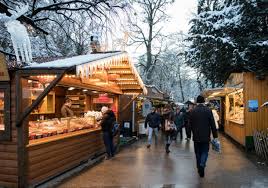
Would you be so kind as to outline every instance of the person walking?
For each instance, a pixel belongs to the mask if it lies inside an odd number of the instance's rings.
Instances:
[[[155,138],[155,142],[157,145],[157,140],[159,127],[161,122],[161,118],[159,114],[157,113],[156,112],[156,108],[154,107],[151,108],[151,113],[148,114],[145,120],[145,129],[147,129],[149,123],[148,134],[148,141],[147,148],[151,148],[150,147],[152,143],[152,138],[154,132]]]
[[[191,130],[189,124],[189,120],[191,113],[194,108],[194,103],[189,103],[189,104],[188,108],[184,114],[184,124],[186,135],[186,139],[188,142],[191,138]]]
[[[171,144],[172,140],[172,139],[176,133],[177,129],[176,130],[176,126],[174,122],[174,113],[171,111],[168,116],[168,119],[165,120],[165,128],[166,140],[166,144],[165,149],[167,154],[170,153],[170,149],[169,148]]]
[[[184,123],[184,115],[182,109],[181,111],[179,107],[177,107],[175,115],[175,119],[174,122],[176,126],[177,130],[175,136],[175,140],[177,140],[177,137],[180,132],[180,137],[181,141],[183,138],[183,134],[182,130]]]
[[[206,163],[208,158],[209,146],[211,131],[215,140],[216,139],[218,138],[217,130],[215,124],[215,123],[212,112],[207,106],[204,105],[205,101],[204,97],[199,95],[197,98],[197,106],[192,111],[189,120],[189,125],[191,129],[193,135],[194,147],[196,158],[197,167],[200,177],[204,177],[205,175],[205,171]]]
[[[217,111],[213,105],[211,108],[215,123],[215,125],[218,131],[219,127],[219,123],[218,123],[220,119]]]
[[[164,107],[163,114],[163,130],[165,134],[166,143],[165,147],[166,153],[168,153],[170,152],[169,148],[172,141],[172,137],[174,136],[175,132],[174,132],[176,128],[174,121],[174,113],[172,108],[170,104],[168,104]]]
[[[106,159],[109,159],[114,156],[115,149],[113,143],[113,137],[112,132],[113,124],[115,123],[116,119],[114,112],[107,107],[105,106],[104,105],[101,109],[102,114],[103,116],[101,122],[101,127],[103,134],[103,139],[106,150],[106,155],[107,153]]]

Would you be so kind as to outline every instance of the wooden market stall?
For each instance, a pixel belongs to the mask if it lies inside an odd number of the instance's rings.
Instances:
[[[223,105],[224,117],[225,122],[224,127],[224,131],[237,142],[246,147],[246,149],[251,149],[254,147],[253,138],[253,134],[254,130],[267,130],[268,126],[268,108],[260,107],[264,102],[268,101],[268,78],[267,76],[262,79],[257,79],[255,74],[248,72],[244,72],[242,73],[232,73],[227,80],[224,88],[206,90],[202,93],[209,99],[212,99],[216,97],[220,97]]]
[[[122,124],[122,127],[126,122],[128,126],[129,124],[131,130],[125,129],[127,130],[122,130],[122,134],[127,137],[130,136],[135,136],[133,135],[139,136],[140,134],[144,134],[144,125],[145,117],[150,110],[151,106],[153,106],[157,107],[159,113],[161,113],[161,108],[170,101],[167,95],[166,95],[155,86],[153,85],[145,85],[147,92],[147,94],[133,95],[132,96],[128,95],[120,95],[120,124]],[[145,108],[144,104],[146,103],[148,107],[148,109],[146,109],[147,113],[144,112]]]
[[[5,71],[0,71],[0,182],[0,186],[11,187],[29,187],[37,185],[62,173],[86,161],[92,161],[97,159],[105,153],[100,126],[97,120],[101,117],[100,109],[103,105],[110,107],[119,119],[119,96],[123,94],[126,95],[134,95],[145,92],[146,90],[140,77],[126,52],[111,52],[109,53],[100,53],[84,55],[41,63],[36,63],[26,66],[9,70],[9,74]],[[63,118],[61,112],[61,107],[67,97],[72,100],[71,108],[74,113],[74,117]],[[0,65],[4,66],[6,63],[2,57]],[[118,137],[113,141],[118,142]],[[8,70],[5,66],[3,70]]]

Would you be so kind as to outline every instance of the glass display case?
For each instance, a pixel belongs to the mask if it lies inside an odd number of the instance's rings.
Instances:
[[[57,135],[62,134],[88,129],[93,129],[100,128],[100,126],[99,121],[96,121],[94,117],[93,119],[92,116],[86,116],[82,118],[60,118],[62,119],[55,118],[50,120],[32,121],[29,122],[29,140],[31,140],[43,138]]]
[[[240,124],[244,124],[244,109],[243,94],[243,90],[240,89],[235,92],[231,93],[228,95],[227,96],[227,103],[228,107],[227,114],[227,120],[233,121]]]

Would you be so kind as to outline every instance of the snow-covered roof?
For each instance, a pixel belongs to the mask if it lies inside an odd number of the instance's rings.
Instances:
[[[116,74],[120,76],[120,77],[126,75],[131,75],[132,79],[126,78],[118,79],[117,83],[125,95],[126,94],[136,94],[137,92],[141,93],[141,89],[144,94],[147,94],[147,90],[140,76],[127,52],[111,52],[107,53],[98,53],[78,56],[62,59],[41,63],[33,63],[29,65],[24,67],[24,69],[40,69],[45,68],[45,69],[49,68],[53,69],[62,68],[72,68],[76,70],[76,76],[85,79],[90,79],[96,72],[100,71],[104,71],[111,75]],[[123,66],[123,69],[120,69],[120,66]]]
[[[127,52],[112,52],[110,53],[99,53],[83,55],[76,56],[68,58],[51,61],[42,63],[33,63],[29,65],[24,67],[24,68],[28,69],[29,68],[62,68],[73,67],[75,66],[84,64],[97,61],[100,60],[104,60],[107,58],[114,56],[120,55],[125,53]]]
[[[203,90],[202,95],[207,98],[220,97],[224,96],[228,94],[239,90],[240,89],[242,88],[228,87],[222,87],[220,88],[212,88]]]
[[[163,94],[163,92],[159,89],[157,89],[159,88],[154,85],[144,85],[148,88],[155,88],[158,92]]]

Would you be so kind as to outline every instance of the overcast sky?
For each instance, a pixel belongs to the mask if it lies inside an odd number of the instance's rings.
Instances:
[[[166,24],[167,26],[167,31],[172,32],[177,32],[181,30],[182,31],[186,34],[189,28],[188,24],[191,17],[192,17],[192,13],[196,13],[197,5],[197,1],[199,0],[175,0],[175,1],[168,10],[168,15],[172,16],[171,17],[170,22]]]
[[[199,0],[175,0],[175,1],[172,5],[168,7],[167,12],[167,13],[170,17],[169,21],[164,24],[165,26],[163,31],[166,33],[173,33],[182,31],[183,33],[187,33],[189,29],[189,22],[193,15],[193,13],[196,13],[197,5],[197,1]],[[131,46],[126,48],[126,49],[132,57],[135,63],[136,61],[137,63],[137,58],[141,55],[145,53],[145,48],[140,47],[139,49],[135,49],[137,48],[133,46]]]

